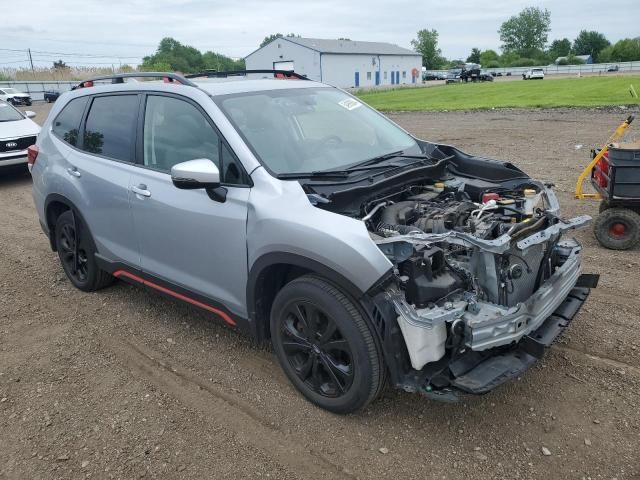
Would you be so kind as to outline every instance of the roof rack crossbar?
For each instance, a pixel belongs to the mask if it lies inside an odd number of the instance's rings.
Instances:
[[[227,71],[205,70],[201,72],[185,75],[185,79],[198,78],[224,78],[232,76],[245,76],[248,74],[273,74],[274,78],[279,75],[285,78],[293,78],[301,80],[310,80],[305,76],[290,70],[259,69],[254,69],[252,70],[239,70]]]
[[[124,83],[124,78],[164,78],[171,82],[176,82],[188,86],[197,87],[197,85],[186,78],[185,76],[170,72],[128,72],[126,73],[121,73],[95,77],[80,82],[75,88],[83,88],[86,83],[103,80],[112,80],[112,84]]]

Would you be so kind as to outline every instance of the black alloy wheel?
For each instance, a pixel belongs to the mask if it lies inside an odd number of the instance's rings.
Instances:
[[[60,215],[56,222],[54,231],[56,248],[65,274],[76,288],[85,291],[94,291],[103,288],[112,283],[113,277],[107,272],[100,269],[94,256],[95,250],[94,243],[88,229],[80,218],[75,216],[71,210],[67,210]]]
[[[297,278],[286,284],[275,297],[271,311],[270,329],[272,343],[280,364],[292,384],[311,402],[334,413],[344,414],[360,410],[376,398],[384,385],[386,372],[381,351],[361,310],[353,299],[324,278],[309,274]]]
[[[351,351],[347,342],[333,320],[319,307],[305,300],[294,300],[288,304],[285,313],[285,319],[281,323],[282,344],[287,360],[294,370],[299,379],[315,392],[325,397],[337,397],[345,393],[353,384],[354,365]]]
[[[78,236],[75,227],[68,223],[64,223],[59,234],[59,241],[58,246],[60,258],[64,269],[71,278],[76,283],[82,284],[86,283],[88,276],[87,253],[78,243]]]

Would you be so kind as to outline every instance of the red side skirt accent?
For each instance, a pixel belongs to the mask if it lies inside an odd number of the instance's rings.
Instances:
[[[235,326],[237,323],[224,312],[211,306],[198,301],[164,287],[163,287],[136,275],[124,270],[118,270],[112,273],[117,278],[121,277],[126,277],[139,283],[150,287],[181,300],[185,301],[191,304],[212,312],[221,317],[224,321],[230,325]]]

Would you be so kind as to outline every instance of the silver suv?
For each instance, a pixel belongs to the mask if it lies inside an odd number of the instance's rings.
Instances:
[[[44,125],[31,162],[34,200],[41,224],[70,281],[80,290],[93,291],[109,285],[115,278],[154,289],[217,315],[226,323],[261,340],[270,340],[281,366],[295,387],[313,403],[340,414],[360,409],[377,397],[387,379],[393,386],[445,401],[488,391],[529,368],[572,320],[598,278],[580,274],[581,247],[575,240],[562,237],[563,232],[589,223],[589,216],[563,220],[551,186],[532,179],[514,165],[468,155],[450,146],[419,140],[345,91],[288,74],[257,75],[195,81],[171,73],[123,75],[85,82],[59,98]],[[165,82],[134,81],[132,76],[163,77]]]

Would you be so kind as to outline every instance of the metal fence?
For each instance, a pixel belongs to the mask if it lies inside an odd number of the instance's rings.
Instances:
[[[483,69],[502,74],[511,73],[512,76],[518,76],[532,68],[542,68],[546,75],[564,74],[567,75],[588,74],[597,74],[606,73],[610,67],[618,66],[618,72],[640,72],[640,61],[632,62],[618,62],[594,64],[568,65],[545,65],[529,67],[511,67],[489,68],[483,67]],[[441,73],[446,72],[446,70],[437,70],[432,73]]]
[[[0,88],[5,87],[15,88],[21,92],[27,93],[31,96],[32,100],[44,100],[44,91],[54,91],[62,93],[69,90],[80,82],[78,81],[0,81]]]

